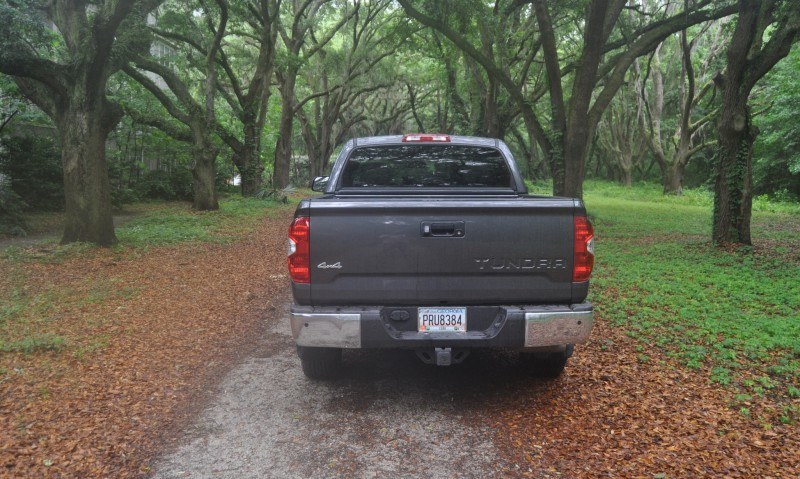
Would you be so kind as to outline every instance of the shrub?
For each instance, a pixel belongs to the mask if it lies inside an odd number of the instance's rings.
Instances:
[[[141,197],[154,199],[171,200],[191,200],[193,195],[192,188],[193,179],[188,169],[183,167],[177,167],[170,171],[161,171],[163,170],[150,171],[144,174],[136,186],[137,191]]]
[[[11,179],[11,188],[22,200],[29,207],[36,210],[56,211],[64,208],[64,197],[63,176],[59,149],[56,141],[52,137],[45,136],[28,136],[3,139],[4,148],[0,152],[0,172]]]
[[[25,222],[21,212],[26,206],[24,202],[11,188],[9,179],[0,172],[0,234],[25,235]]]

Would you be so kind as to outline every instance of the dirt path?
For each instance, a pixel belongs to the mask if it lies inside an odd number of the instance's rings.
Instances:
[[[180,448],[158,461],[154,478],[256,478],[361,477],[374,478],[401,477],[492,477],[503,463],[492,441],[492,431],[474,420],[495,378],[486,375],[495,367],[501,367],[494,358],[462,368],[445,370],[423,365],[411,352],[355,352],[346,355],[347,369],[342,379],[330,382],[308,381],[302,374],[285,318],[289,308],[282,308],[259,352],[228,374],[211,405],[187,432]]]
[[[181,478],[430,477],[788,477],[797,477],[799,464],[797,428],[765,429],[727,407],[725,391],[709,388],[701,376],[662,364],[639,364],[632,342],[601,325],[595,332],[598,339],[579,351],[563,377],[553,382],[529,378],[512,352],[476,353],[463,364],[444,369],[424,365],[408,352],[350,351],[345,356],[346,371],[341,379],[328,382],[311,382],[302,375],[285,318],[287,306],[282,307],[267,332],[257,353],[227,374],[211,404],[178,441],[179,447],[155,461],[155,479]]]

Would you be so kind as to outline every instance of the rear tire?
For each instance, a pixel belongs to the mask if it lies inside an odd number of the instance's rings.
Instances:
[[[332,379],[338,376],[341,371],[342,359],[342,349],[336,348],[302,347],[298,346],[297,351],[301,361],[303,371],[307,378],[318,380]]]
[[[547,379],[554,379],[559,377],[563,372],[568,360],[572,352],[570,347],[567,351],[540,354],[534,353],[522,353],[522,360],[523,364],[529,371],[532,376]]]

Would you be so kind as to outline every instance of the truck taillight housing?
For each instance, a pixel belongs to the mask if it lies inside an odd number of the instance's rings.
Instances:
[[[573,274],[573,282],[584,282],[589,280],[594,264],[594,234],[593,227],[587,217],[583,216],[576,216],[574,219],[574,251]]]
[[[292,281],[296,283],[310,283],[310,221],[309,217],[301,217],[295,218],[289,230],[288,247],[288,263],[289,273]]]

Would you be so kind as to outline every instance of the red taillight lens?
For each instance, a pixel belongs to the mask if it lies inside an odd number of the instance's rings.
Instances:
[[[290,276],[293,282],[298,283],[310,283],[310,271],[309,267],[310,257],[310,219],[307,217],[296,217],[289,230],[289,238],[288,265]]]
[[[593,268],[594,260],[594,246],[593,227],[586,216],[576,216],[574,219],[574,254],[573,277],[573,282],[583,282],[589,280]]]

